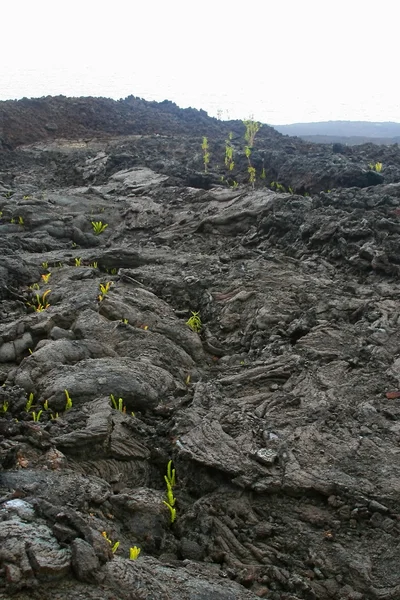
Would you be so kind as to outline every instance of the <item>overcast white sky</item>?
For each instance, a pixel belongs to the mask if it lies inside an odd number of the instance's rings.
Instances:
[[[222,109],[224,118],[246,118],[253,114],[256,119],[272,124],[343,119],[343,120],[400,121],[399,28],[399,8],[396,0],[300,0],[202,0],[198,2],[187,0],[66,0],[1,0],[0,75],[0,100],[62,94],[69,96],[93,95],[120,98],[131,94],[150,100],[170,99],[180,106],[202,108],[214,116]]]

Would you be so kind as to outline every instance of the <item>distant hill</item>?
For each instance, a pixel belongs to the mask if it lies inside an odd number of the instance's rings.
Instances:
[[[332,143],[337,142],[346,143],[352,145],[373,142],[379,144],[392,144],[400,142],[400,123],[392,122],[345,121],[327,121],[324,122],[296,123],[287,125],[274,125],[274,128],[279,132],[286,135],[297,136],[306,140],[321,143]]]

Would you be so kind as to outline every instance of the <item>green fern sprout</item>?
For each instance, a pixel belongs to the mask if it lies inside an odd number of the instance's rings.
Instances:
[[[253,187],[254,189],[254,186],[256,178],[256,171],[254,167],[253,166],[249,166],[248,168],[249,176],[249,182]]]
[[[129,555],[130,560],[136,560],[138,557],[141,551],[141,549],[136,546],[130,548],[130,557]]]
[[[121,398],[118,399],[118,404],[113,394],[110,394],[111,402],[112,402],[112,406],[114,409],[119,411],[123,413],[126,413],[126,407],[123,403],[123,399]]]
[[[25,410],[26,412],[30,412],[30,410],[33,404],[34,400],[34,394],[31,392],[29,395],[28,400],[25,406]]]
[[[34,422],[39,422],[40,420],[41,415],[43,411],[41,410],[36,413],[34,410],[31,414]]]
[[[70,397],[69,393],[67,389],[64,390],[66,397],[66,402],[65,411],[66,411],[72,408],[73,404],[72,400]]]
[[[192,315],[188,320],[186,323],[195,333],[199,333],[201,331],[202,325],[200,314],[199,312],[191,311]]]
[[[75,260],[75,265],[76,267],[80,267],[81,265],[81,261],[83,260],[79,257],[76,257]]]
[[[35,312],[41,312],[49,307],[50,305],[46,300],[46,298],[51,291],[52,290],[46,290],[41,296],[37,293],[34,298],[33,298],[31,303],[27,303],[27,306],[33,308]]]
[[[163,502],[168,508],[170,512],[170,522],[173,523],[176,519],[176,509],[170,505],[167,501],[163,501]]]
[[[246,129],[245,134],[245,139],[248,144],[248,145],[251,149],[254,145],[255,136],[261,127],[261,123],[258,123],[251,118],[243,121],[243,125],[244,124]]]
[[[105,297],[108,293],[111,287],[112,283],[113,282],[109,281],[104,284],[100,283],[99,286],[100,294],[98,295],[98,299],[100,302],[104,300]]]
[[[108,224],[104,224],[100,221],[93,221],[91,222],[93,229],[93,231],[95,235],[100,235],[108,226]]]
[[[228,138],[226,141],[225,156],[225,164],[229,171],[232,171],[234,167],[233,152],[233,147],[231,141],[233,136],[232,132],[230,132]]]
[[[164,478],[167,484],[167,487],[169,484],[172,489],[175,485],[176,481],[175,474],[175,469],[172,468],[172,461],[171,459],[168,463],[167,468],[167,474]]]
[[[204,172],[207,173],[208,169],[209,159],[210,161],[209,149],[207,137],[203,137],[202,147],[203,155],[204,168]]]

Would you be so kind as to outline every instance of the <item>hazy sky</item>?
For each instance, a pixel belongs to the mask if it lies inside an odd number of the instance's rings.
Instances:
[[[256,119],[273,124],[340,119],[347,120],[400,121],[400,87],[398,42],[399,18],[397,3],[393,0],[335,0],[330,2],[322,0],[202,0],[198,2],[187,0],[108,0],[70,0],[61,3],[54,0],[2,0],[0,50],[0,100],[62,94],[70,96],[92,95],[119,98],[132,94],[150,100],[170,99],[183,107],[205,108],[214,117],[220,109],[224,118],[246,118],[253,114]]]

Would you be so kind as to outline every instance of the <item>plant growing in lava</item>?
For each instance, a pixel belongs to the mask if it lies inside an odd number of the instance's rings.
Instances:
[[[25,411],[29,413],[32,406],[34,399],[34,394],[31,392],[29,395],[28,400],[25,406]]]
[[[174,507],[176,502],[176,498],[174,496],[173,492],[173,488],[175,485],[176,480],[175,479],[175,469],[172,468],[172,460],[169,460],[167,467],[167,475],[164,476],[165,481],[167,486],[167,490],[166,494],[167,500],[162,501],[168,508],[170,512],[170,520],[172,524],[176,518],[176,510]]]
[[[112,553],[115,553],[118,548],[120,544],[120,542],[118,541],[114,543],[112,541],[108,536],[106,532],[104,531],[103,530],[102,535],[112,547]]]
[[[110,394],[110,395],[112,406],[114,409],[124,413],[126,413],[126,407],[123,403],[123,399],[121,398],[118,399],[118,404],[113,394]]]
[[[186,323],[195,333],[199,333],[201,331],[202,325],[200,314],[199,312],[191,311],[192,315],[187,321]]]
[[[383,166],[381,162],[377,162],[374,164],[369,164],[369,168],[377,172],[381,172],[382,170],[382,166]]]
[[[51,305],[47,302],[46,298],[51,291],[52,290],[46,290],[41,297],[38,293],[33,297],[32,302],[28,302],[27,305],[28,306],[34,309],[35,312],[41,312],[49,307]]]
[[[251,118],[243,121],[243,125],[244,124],[246,129],[245,134],[245,136],[244,136],[248,146],[251,148],[255,145],[254,144],[255,137],[261,126],[261,123],[258,123]]]
[[[108,282],[107,282],[103,285],[101,282],[99,285],[100,293],[98,297],[98,299],[100,302],[104,300],[105,297],[108,293],[112,284],[112,282],[110,281]]]
[[[202,147],[203,155],[204,168],[204,172],[207,173],[208,169],[208,164],[210,159],[208,142],[207,137],[203,137]]]
[[[66,411],[72,408],[73,405],[72,400],[70,397],[69,393],[67,389],[64,390],[66,397],[66,402],[65,411]]]
[[[101,234],[108,226],[108,224],[104,224],[100,221],[92,221],[91,223],[92,225],[94,234],[97,235]]]
[[[40,420],[41,415],[43,411],[41,410],[36,413],[36,411],[31,412],[34,423],[35,422],[39,422]]]
[[[141,551],[141,549],[136,546],[130,548],[130,557],[129,555],[130,560],[136,560],[138,557]]]
[[[232,171],[234,167],[233,154],[233,147],[231,142],[233,134],[230,132],[228,138],[226,141],[225,154],[225,164],[229,171]]]

